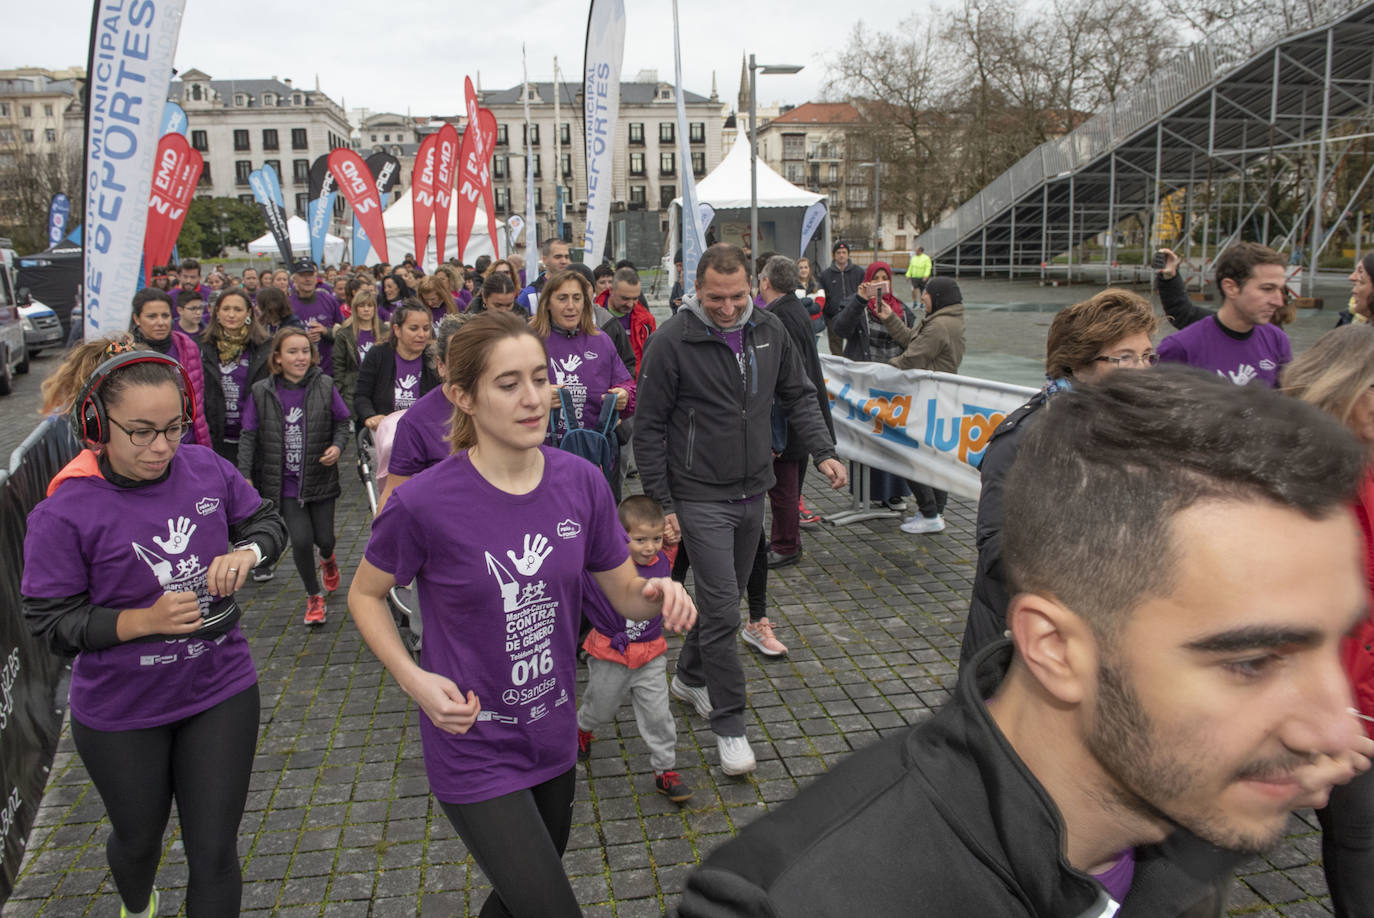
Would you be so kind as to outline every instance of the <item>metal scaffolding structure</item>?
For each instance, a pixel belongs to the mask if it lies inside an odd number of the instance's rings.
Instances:
[[[915,240],[946,272],[1073,274],[1075,248],[1106,231],[1105,266],[1111,282],[1117,232],[1107,232],[1133,216],[1148,228],[1147,240],[1177,238],[1186,258],[1208,268],[1216,253],[1240,237],[1303,250],[1302,262],[1313,266],[1341,224],[1349,219],[1358,239],[1374,185],[1374,159],[1353,157],[1374,135],[1374,2],[1317,18],[1313,27],[1279,37],[1254,52],[1241,52],[1201,41],[1157,71],[1151,79],[1068,134],[1041,145]],[[1281,217],[1272,207],[1276,164],[1310,159],[1315,151],[1315,172],[1298,176],[1303,195],[1297,216]],[[1364,171],[1348,201],[1333,200],[1332,176],[1353,166]],[[1174,234],[1160,219],[1164,203],[1181,210]],[[1339,215],[1332,226],[1324,225],[1325,212]],[[1316,272],[1305,273],[1309,296]]]

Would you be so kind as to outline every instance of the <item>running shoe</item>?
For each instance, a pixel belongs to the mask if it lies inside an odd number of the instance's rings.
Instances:
[[[785,655],[789,649],[777,639],[768,618],[764,617],[756,621],[747,622],[741,632],[741,637],[745,643],[750,644],[766,656],[778,656]]]
[[[887,498],[883,505],[890,510],[900,512],[905,510],[907,506],[905,499],[899,496]]]
[[[681,778],[677,772],[669,770],[656,774],[655,783],[656,789],[670,800],[676,803],[681,803],[690,799],[692,795],[692,790]]]
[[[251,578],[254,583],[262,583],[270,581],[274,578],[274,570],[268,563],[264,563],[254,568],[251,574]]]
[[[325,590],[330,593],[337,591],[340,585],[340,572],[335,555],[331,554],[328,558],[322,559],[321,563],[322,581]]]
[[[579,762],[584,762],[588,761],[590,757],[591,745],[595,738],[592,732],[584,731],[579,728],[577,732],[578,752],[577,757]]]
[[[676,674],[670,684],[670,691],[673,696],[692,705],[701,717],[709,719],[713,707],[706,687],[687,686]]]
[[[309,597],[303,623],[312,626],[324,625],[326,621],[326,612],[325,599],[323,595],[314,595]]]
[[[801,525],[808,526],[816,524],[821,521],[821,516],[814,511],[806,507],[804,499],[799,499],[799,521]]]
[[[947,527],[941,515],[926,517],[920,514],[916,514],[904,521],[899,527],[901,531],[910,534],[931,534],[943,531]]]
[[[135,912],[129,911],[125,905],[121,902],[120,918],[153,918],[157,915],[159,903],[159,895],[158,891],[155,887],[151,892],[148,906],[144,910]]]
[[[728,776],[739,776],[756,770],[756,761],[752,748],[745,736],[730,737],[717,735],[717,743],[722,771]]]

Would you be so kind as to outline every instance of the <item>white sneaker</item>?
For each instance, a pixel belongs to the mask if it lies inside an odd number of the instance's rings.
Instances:
[[[716,735],[721,767],[725,775],[736,776],[753,772],[756,768],[756,760],[752,749],[745,736],[731,737]]]
[[[902,532],[913,534],[923,534],[938,533],[947,528],[942,516],[926,517],[918,513],[901,523],[899,527]]]
[[[673,696],[693,706],[698,714],[704,718],[709,719],[713,708],[707,688],[688,686],[675,674],[670,685],[670,691]]]

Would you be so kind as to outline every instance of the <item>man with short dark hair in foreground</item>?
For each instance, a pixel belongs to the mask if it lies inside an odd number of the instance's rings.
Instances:
[[[1009,916],[1214,915],[1239,855],[1262,851],[1281,838],[1290,810],[1323,804],[1331,786],[1367,769],[1373,747],[1353,713],[1338,643],[1367,607],[1361,536],[1349,505],[1365,463],[1364,451],[1340,425],[1307,406],[1257,386],[1241,388],[1183,367],[1121,374],[1058,396],[1024,440],[1007,481],[1004,554],[1016,591],[1007,613],[1011,638],[985,648],[961,676],[952,701],[924,723],[857,753],[714,853],[688,878],[681,916]]]

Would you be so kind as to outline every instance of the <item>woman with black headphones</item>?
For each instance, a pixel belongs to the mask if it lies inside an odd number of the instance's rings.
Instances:
[[[181,443],[181,432],[194,421],[196,399],[185,370],[172,358],[122,342],[94,341],[75,348],[57,379],[100,361],[71,407],[76,431],[88,445],[49,485],[48,496],[29,514],[22,585],[24,611],[31,630],[59,654],[74,656],[70,690],[71,729],[75,745],[107,809],[112,828],[105,850],[122,905],[121,916],[155,915],[159,902],[154,883],[171,803],[176,800],[188,865],[187,913],[195,918],[238,915],[242,886],[236,843],[255,751],[259,712],[257,678],[234,595],[256,563],[283,551],[286,530],[272,503],[261,499],[231,464],[206,447]]]

